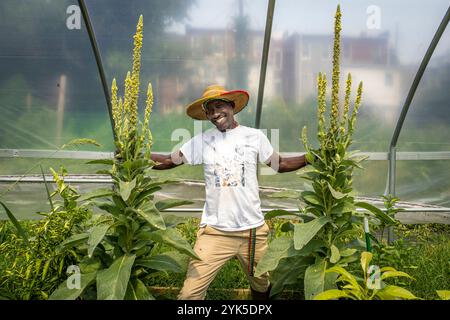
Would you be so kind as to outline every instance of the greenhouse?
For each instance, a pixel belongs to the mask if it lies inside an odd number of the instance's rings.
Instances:
[[[263,0],[127,0],[2,0],[0,10],[0,299],[12,300],[150,300],[157,299],[258,300],[373,300],[450,300],[450,40],[448,0],[347,1]]]

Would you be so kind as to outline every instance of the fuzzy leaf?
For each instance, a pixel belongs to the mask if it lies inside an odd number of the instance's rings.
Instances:
[[[103,223],[93,227],[89,234],[89,238],[87,243],[88,245],[88,256],[91,257],[94,251],[97,246],[103,239],[106,233],[110,227],[112,225]]]
[[[292,256],[296,255],[293,243],[292,238],[288,237],[280,237],[273,240],[265,253],[258,263],[256,269],[255,276],[258,277],[267,272],[276,269],[281,259]]]
[[[119,188],[120,194],[123,200],[126,201],[127,201],[136,185],[136,179],[134,179],[130,182],[124,181],[119,181]]]
[[[355,206],[365,209],[372,213],[381,221],[388,225],[396,225],[397,221],[376,207],[368,203],[364,202],[355,202]]]
[[[192,201],[177,199],[164,199],[166,200],[162,200],[155,203],[155,207],[160,211],[161,211],[174,207],[176,207],[189,204],[193,204],[193,202]]]
[[[165,226],[164,220],[159,211],[152,202],[148,202],[146,205],[139,209],[132,209],[132,211],[136,212],[139,216],[143,217],[149,224],[158,229],[165,230],[166,228],[166,224]]]
[[[49,300],[74,300],[80,296],[85,289],[95,281],[97,273],[93,271],[92,273],[80,274],[80,288],[71,288],[69,289],[67,280],[60,284],[60,286],[50,295]]]
[[[322,206],[322,204],[321,200],[314,192],[310,191],[305,191],[301,193],[302,198],[307,202],[313,204],[317,205]]]
[[[94,160],[86,162],[86,164],[98,164],[113,165],[114,162],[113,159],[98,159]]]
[[[82,202],[83,201],[90,200],[95,198],[108,197],[113,195],[114,193],[114,191],[110,189],[104,188],[100,188],[91,192],[81,195],[79,199],[78,197],[78,201]]]
[[[151,240],[157,242],[163,243],[176,249],[182,253],[186,254],[195,259],[200,260],[200,259],[185,238],[181,236],[181,235],[175,228],[170,228],[165,230],[159,230],[140,235],[140,238],[146,240],[144,239]]]
[[[150,257],[137,260],[135,264],[138,266],[142,266],[148,268],[161,271],[168,271],[178,273],[183,273],[183,268],[172,256],[165,254],[160,254]]]
[[[322,227],[331,220],[327,217],[320,217],[306,223],[301,223],[295,224],[294,235],[294,246],[296,250],[301,250],[317,233]]]
[[[115,260],[111,266],[107,269],[102,270],[97,273],[97,296],[98,300],[122,300],[124,297],[127,289],[132,267],[135,260],[135,255],[123,255]]]
[[[327,182],[328,187],[331,193],[334,198],[339,200],[340,199],[344,198],[347,195],[345,194],[335,190],[331,185]]]
[[[314,299],[316,295],[317,295],[324,290],[325,278],[325,272],[327,264],[326,259],[319,259],[315,264],[310,266],[306,269],[304,281],[305,299],[310,300]]]

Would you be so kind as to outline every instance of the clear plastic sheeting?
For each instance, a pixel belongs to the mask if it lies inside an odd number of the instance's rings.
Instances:
[[[113,143],[111,126],[96,64],[87,32],[77,6],[73,6],[73,1],[39,0],[32,1],[18,0],[5,0],[0,2],[0,90],[0,149],[46,149],[57,150],[63,145],[76,138],[92,138],[101,143],[103,147],[79,146],[77,150],[112,150]],[[70,18],[78,13],[81,20]]]
[[[125,6],[120,0],[88,0],[86,3],[95,32],[109,85],[114,77],[119,83],[119,94],[123,94],[123,84],[127,70],[131,69],[132,39],[140,13],[142,14],[144,25],[141,70],[141,84],[140,99],[142,108],[148,82],[152,83],[154,94],[153,120],[151,124],[154,140],[154,150],[168,152],[193,135],[211,126],[206,122],[199,122],[195,125],[185,114],[185,106],[200,97],[207,86],[213,84],[223,85],[228,89],[244,89],[249,91],[251,98],[249,104],[239,115],[238,119],[243,124],[254,125],[255,107],[259,80],[267,5],[267,1],[259,1],[255,2],[230,0],[220,1],[191,0],[151,1],[138,0],[129,2]]]
[[[301,128],[306,125],[311,138],[315,138],[317,128],[316,111],[317,88],[316,81],[319,72],[325,72],[328,80],[328,93],[331,93],[331,82],[334,17],[336,7],[340,2],[342,15],[341,48],[341,92],[342,102],[347,72],[352,73],[352,101],[356,95],[356,89],[359,81],[363,81],[363,102],[358,120],[353,149],[374,152],[386,152],[402,106],[420,63],[449,5],[448,1],[434,1],[430,6],[419,0],[377,1],[368,0],[356,1],[325,1],[285,0],[276,2],[262,116],[262,128],[279,129],[280,151],[300,151],[304,148],[299,141]],[[443,41],[441,53],[448,52],[450,43]]]
[[[241,125],[255,125],[257,93],[264,90],[261,125],[276,150],[282,152],[304,152],[299,133],[307,125],[310,142],[316,145],[317,115],[317,74],[325,71],[328,81],[328,98],[331,91],[331,83],[334,13],[339,2],[342,10],[341,54],[341,99],[347,73],[353,74],[352,101],[359,81],[364,83],[363,97],[352,148],[364,152],[388,152],[391,137],[419,66],[449,5],[448,0],[433,0],[432,4],[419,0],[336,1],[277,0],[275,5],[264,89],[259,85],[268,5],[268,1],[236,0],[211,1],[205,0],[85,0],[86,6],[93,29],[108,87],[115,77],[122,96],[125,74],[132,66],[133,35],[141,13],[144,21],[139,107],[143,109],[148,82],[153,84],[154,102],[151,124],[155,152],[171,152],[194,135],[211,127],[209,121],[194,121],[185,115],[185,106],[200,97],[207,85],[218,84],[230,89],[244,89],[250,92],[249,105],[236,116]],[[92,138],[101,143],[101,148],[81,144],[66,150],[113,152],[115,148],[108,109],[92,45],[77,1],[61,0],[2,0],[0,6],[0,181],[7,181],[4,176],[39,175],[42,168],[48,175],[50,166],[56,170],[63,164],[69,174],[93,174],[106,167],[99,165],[85,165],[85,157],[57,157],[60,147],[75,138]],[[399,137],[397,152],[409,152],[407,159],[413,159],[417,152],[433,152],[416,157],[421,160],[397,160],[395,192],[402,201],[450,207],[450,141],[449,85],[450,79],[450,32],[447,27],[434,52],[416,91]],[[43,184],[21,181],[10,188],[12,182],[0,182],[0,199],[20,212],[20,216],[32,218],[35,211],[48,210]],[[355,169],[353,185],[356,196],[378,197],[385,194],[389,162],[380,157],[378,161],[364,161],[362,170]],[[192,197],[199,205],[203,196],[200,185],[188,184],[203,181],[202,167],[183,166],[167,171],[149,171],[151,176],[188,180],[192,182],[168,187],[161,196]],[[266,207],[295,207],[295,203],[266,197],[267,190],[274,188],[308,189],[308,185],[296,173],[270,174],[270,170],[261,165],[259,177],[263,202]],[[81,184],[80,189],[94,187],[92,183]]]

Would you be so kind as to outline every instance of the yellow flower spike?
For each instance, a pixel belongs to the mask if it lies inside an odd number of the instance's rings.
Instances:
[[[143,17],[144,16],[140,15],[136,30],[134,37],[133,62],[131,80],[131,90],[130,113],[130,123],[132,130],[135,130],[137,124],[138,112],[138,105],[139,89],[140,77],[141,55],[142,44],[143,36]]]
[[[123,130],[124,108],[123,101],[122,97],[119,97],[118,102],[119,118],[117,131],[116,133],[118,142],[121,150],[123,149],[123,136],[122,138]]]
[[[117,95],[117,90],[116,79],[114,78],[112,82],[111,91],[111,108],[114,124],[114,130],[117,138],[118,132],[119,123],[120,115],[120,110],[118,106]]]
[[[147,95],[146,106],[145,110],[144,121],[141,138],[141,144],[144,142],[146,134],[146,130],[149,130],[148,126],[149,126],[153,103],[153,94],[152,87],[151,83],[148,84]]]
[[[331,105],[330,128],[330,134],[333,135],[337,132],[337,124],[339,116],[339,93],[340,61],[340,42],[341,20],[341,16],[340,7],[338,4],[337,10],[335,16],[335,29],[334,36],[333,59],[332,84],[332,100]]]
[[[345,126],[347,122],[348,117],[350,100],[351,90],[352,79],[350,73],[348,73],[346,84],[346,90],[344,104],[343,117],[340,126],[341,141],[343,141],[345,132]]]
[[[354,130],[356,120],[356,116],[358,113],[359,108],[361,104],[362,94],[363,87],[363,83],[361,81],[358,86],[357,93],[357,97],[356,97],[354,106],[351,117],[348,122],[348,131],[349,139],[351,139],[351,136]]]
[[[127,139],[132,128],[129,128],[129,122],[131,112],[130,112],[132,96],[132,84],[130,72],[127,72],[127,75],[125,81],[125,90],[123,107],[124,111],[124,119],[123,132],[125,139]]]

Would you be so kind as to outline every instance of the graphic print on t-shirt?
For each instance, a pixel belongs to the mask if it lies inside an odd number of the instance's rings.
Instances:
[[[236,145],[233,151],[228,154],[215,154],[214,171],[213,170],[215,187],[228,187],[245,186],[245,152],[244,145]]]

